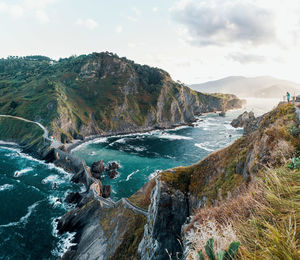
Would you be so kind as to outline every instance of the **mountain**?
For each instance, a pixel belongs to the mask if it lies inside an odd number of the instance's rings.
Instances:
[[[207,83],[189,85],[191,88],[197,91],[205,92],[210,93],[231,93],[239,96],[244,98],[248,97],[265,98],[283,98],[287,91],[291,93],[291,95],[300,95],[300,85],[290,81],[278,79],[273,77],[263,76],[250,78],[239,76],[231,76],[219,80],[206,82]]]
[[[173,81],[167,72],[160,69],[138,64],[125,58],[121,58],[111,53],[95,53],[62,59],[55,61],[43,56],[11,57],[4,59],[0,59],[0,113],[21,117],[43,124],[56,139],[64,142],[71,142],[74,138],[81,139],[93,135],[107,135],[151,130],[157,128],[169,128],[176,125],[189,123],[195,120],[195,116],[201,113],[240,107],[242,103],[235,95],[206,94],[200,93]]]

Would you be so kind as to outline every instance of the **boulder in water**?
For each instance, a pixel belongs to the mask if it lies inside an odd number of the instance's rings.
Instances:
[[[102,160],[100,160],[96,162],[93,162],[91,168],[91,172],[93,177],[99,179],[101,178],[101,174],[104,170],[104,165]]]

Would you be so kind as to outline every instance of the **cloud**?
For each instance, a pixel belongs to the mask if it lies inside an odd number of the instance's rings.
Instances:
[[[17,4],[11,5],[9,5],[3,2],[0,2],[0,13],[6,13],[13,17],[14,18],[19,18],[23,16],[24,14],[24,10],[22,6]]]
[[[5,13],[13,17],[14,18],[20,18],[24,16],[25,15],[30,15],[34,17],[39,21],[42,23],[45,23],[50,21],[45,9],[49,6],[47,5],[53,4],[59,1],[60,0],[23,0],[18,4],[7,4],[4,2],[0,2],[0,12]]]
[[[195,0],[181,0],[170,10],[173,18],[185,27],[190,42],[198,46],[215,45],[225,45],[235,43],[250,43],[254,45],[259,45],[273,41],[276,39],[274,17],[273,13],[264,8],[246,1],[230,0],[205,0],[201,1]]]
[[[117,34],[118,33],[121,33],[123,31],[123,27],[119,25],[120,26],[117,26],[115,30]]]
[[[141,12],[138,8],[134,7],[133,6],[132,11],[134,11],[137,16],[140,16],[141,14]]]
[[[132,43],[128,43],[128,47],[131,48],[135,48],[137,45],[138,44]]]
[[[98,27],[98,23],[92,19],[90,18],[86,19],[78,19],[76,23],[78,25],[86,27],[88,29],[92,30]]]
[[[50,21],[50,20],[46,12],[42,10],[37,10],[36,13],[36,18],[42,23],[46,23]]]
[[[126,16],[127,19],[132,22],[136,22],[139,20],[137,18],[130,16]]]
[[[153,7],[152,11],[155,12],[159,11],[158,10],[158,8],[157,7]]]
[[[233,52],[235,53],[231,53],[226,57],[234,61],[238,62],[242,64],[257,63],[263,63],[267,61],[268,60],[267,57],[260,55],[247,54],[239,52]]]
[[[53,4],[58,2],[58,0],[24,0],[24,4],[27,8],[31,9],[35,9],[39,10],[44,9],[49,5]]]

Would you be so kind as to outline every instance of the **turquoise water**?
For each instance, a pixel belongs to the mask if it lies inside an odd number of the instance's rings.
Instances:
[[[55,227],[55,219],[62,215],[70,208],[66,205],[56,200],[63,200],[68,191],[78,191],[82,188],[70,182],[70,175],[50,164],[46,164],[22,153],[16,149],[11,149],[0,146],[0,259],[57,259],[68,247],[73,234],[67,234],[63,236],[58,236]],[[129,196],[135,192],[145,183],[155,175],[157,170],[162,170],[181,165],[189,165],[198,161],[213,151],[227,146],[242,134],[242,129],[235,129],[230,126],[231,120],[240,114],[242,110],[230,111],[224,118],[214,114],[207,115],[199,118],[194,127],[181,127],[174,130],[162,131],[155,131],[150,133],[129,135],[98,139],[83,145],[74,150],[74,154],[85,159],[89,165],[94,161],[101,159],[106,163],[110,161],[118,161],[122,167],[119,169],[120,175],[112,180],[103,174],[102,179],[103,183],[112,185],[112,198],[116,200],[124,196]],[[279,101],[271,100],[263,100],[259,102],[252,100],[248,105],[247,110],[253,110],[259,114],[271,109]],[[53,189],[54,182],[59,184],[57,189]],[[18,177],[14,176],[15,172],[19,172]]]
[[[102,159],[106,163],[113,161],[117,162],[122,166],[118,171],[120,174],[114,179],[110,179],[106,174],[102,174],[102,180],[103,184],[109,184],[112,188],[112,192],[111,197],[115,200],[132,195],[144,184],[156,174],[158,170],[163,170],[177,166],[186,166],[197,162],[212,152],[227,146],[242,135],[242,130],[231,127],[230,122],[237,115],[237,111],[228,113],[227,117],[220,117],[216,114],[211,114],[200,117],[193,127],[180,127],[173,130],[157,131],[153,131],[149,133],[136,134],[97,139],[89,143],[77,147],[73,152],[77,156],[85,159],[89,166],[95,161]]]
[[[56,233],[54,220],[64,214],[68,209],[67,205],[60,203],[57,199],[63,200],[68,191],[80,191],[79,186],[72,184],[69,180],[69,174],[54,167],[54,165],[48,165],[22,153],[17,149],[11,149],[0,147],[0,203],[1,207],[0,222],[0,259],[45,259],[56,258],[63,253],[65,249],[69,246],[68,238],[71,238],[71,234],[67,234],[60,238]],[[54,181],[59,184],[56,190],[52,189]],[[19,173],[18,178],[14,176],[17,171]]]

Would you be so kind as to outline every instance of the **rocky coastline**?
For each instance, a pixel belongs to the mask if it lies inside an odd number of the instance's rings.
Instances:
[[[109,197],[110,187],[102,187],[101,180],[95,176],[96,170],[92,171],[83,160],[71,154],[71,150],[84,143],[92,140],[118,134],[128,134],[137,133],[134,131],[88,137],[88,138],[70,145],[62,145],[57,148],[51,147],[51,142],[44,142],[42,147],[38,149],[23,144],[18,146],[20,149],[29,154],[48,163],[54,163],[57,167],[61,167],[72,175],[71,181],[85,185],[85,191],[81,193],[70,193],[66,198],[66,202],[75,204],[76,208],[67,213],[57,220],[59,233],[70,232],[76,232],[74,240],[75,245],[63,256],[63,259],[81,259],[89,254],[93,255],[93,259],[104,257],[115,259],[120,253],[121,248],[125,247],[126,252],[134,255],[132,259],[140,259],[137,254],[146,256],[147,254],[139,249],[139,254],[137,249],[141,241],[146,244],[144,227],[147,223],[152,223],[151,219],[155,218],[150,211],[149,215],[145,215],[148,210],[148,206],[153,207],[152,199],[155,194],[152,190],[153,188],[153,182],[147,184],[129,199],[122,199],[117,202],[113,202]],[[164,238],[160,236],[159,241],[165,243],[170,243],[166,247],[171,248],[171,252],[178,252],[178,245],[175,244],[176,236],[170,240],[163,242]],[[192,125],[192,121],[184,124],[181,123],[167,127],[159,127],[149,128],[143,132],[147,132],[155,130],[168,129],[186,125]],[[132,231],[139,238],[135,243],[134,250],[130,251],[130,246],[127,240]],[[185,213],[183,219],[178,219],[178,228],[182,225],[189,213]],[[164,251],[161,246],[155,254],[160,254],[164,257]],[[175,201],[172,197],[165,199],[172,204]],[[118,237],[118,241],[109,237],[113,234]],[[113,178],[117,169],[113,166]],[[122,228],[118,226],[124,221]],[[179,228],[176,232],[177,236],[180,232]],[[163,227],[157,226],[154,230],[158,229]],[[85,249],[94,247],[94,249],[87,250]],[[172,211],[173,206],[167,210]],[[183,196],[183,202],[187,199]],[[179,205],[178,210],[183,205]],[[98,249],[103,246],[103,250]],[[145,199],[149,202],[144,203]],[[93,245],[89,244],[93,241]]]

